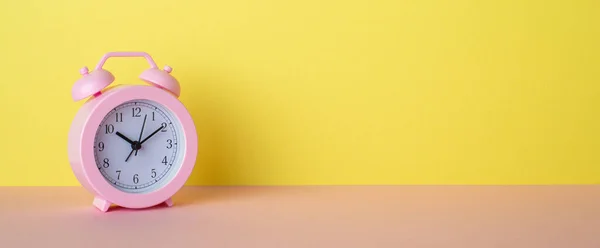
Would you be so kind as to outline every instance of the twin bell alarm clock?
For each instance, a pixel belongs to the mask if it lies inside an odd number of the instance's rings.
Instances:
[[[178,99],[180,92],[180,84],[171,74],[172,69],[166,65],[161,71],[148,53],[142,52],[111,52],[104,55],[93,71],[89,72],[86,66],[80,70],[81,78],[74,83],[71,94],[74,102],[89,98],[76,114],[70,128],[68,135],[68,155],[72,170],[82,186],[94,195],[93,206],[105,213],[112,204],[122,207],[138,209],[164,204],[172,207],[171,197],[185,184],[193,169],[197,154],[197,135],[193,120],[186,108]],[[148,85],[120,85],[108,87],[116,78],[103,67],[107,59],[113,57],[144,57],[151,66],[138,76]]]

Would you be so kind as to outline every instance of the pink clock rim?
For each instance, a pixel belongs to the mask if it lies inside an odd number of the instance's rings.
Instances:
[[[90,185],[98,196],[110,202],[126,208],[144,208],[153,206],[161,203],[167,200],[175,194],[185,183],[190,176],[196,162],[197,150],[197,133],[191,116],[183,104],[175,97],[171,94],[154,86],[130,85],[126,86],[121,86],[104,93],[94,100],[99,101],[90,112],[84,123],[81,135],[80,145],[81,163],[82,171]],[[135,99],[145,99],[154,101],[161,104],[172,112],[175,117],[180,121],[186,146],[181,165],[178,171],[173,171],[170,173],[176,173],[170,182],[166,183],[163,187],[151,192],[139,194],[140,193],[127,193],[119,190],[110,185],[100,173],[95,162],[93,151],[94,139],[97,129],[105,115],[107,113],[119,104]]]

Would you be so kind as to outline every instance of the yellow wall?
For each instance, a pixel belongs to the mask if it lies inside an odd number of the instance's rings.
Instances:
[[[0,185],[78,185],[68,166],[66,147],[68,126],[81,103],[71,102],[70,90],[82,65],[93,67],[104,53],[110,51],[139,50],[149,52],[159,65],[170,64],[182,85],[182,100],[189,108],[197,124],[201,145],[197,166],[188,184],[510,184],[599,183],[600,176],[600,0],[555,1],[531,0],[480,1],[476,0],[367,1],[327,0],[282,1],[278,0],[244,0],[200,1],[196,0],[4,1],[0,3],[0,160]],[[138,82],[136,76],[147,67],[143,59],[112,59],[106,65],[117,77],[117,83]]]

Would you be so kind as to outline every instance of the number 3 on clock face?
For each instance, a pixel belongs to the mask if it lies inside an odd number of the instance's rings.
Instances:
[[[168,182],[181,164],[183,147],[181,125],[170,111],[156,102],[140,99],[123,103],[111,110],[102,120],[96,132],[94,140],[94,156],[98,170],[107,181],[114,187],[122,191],[130,193],[143,193],[155,190]]]

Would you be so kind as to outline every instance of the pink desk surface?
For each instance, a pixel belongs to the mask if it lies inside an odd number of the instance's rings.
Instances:
[[[161,207],[138,211],[114,208],[109,213],[102,213],[91,207],[92,197],[79,187],[18,188],[0,188],[0,248],[24,247],[127,247],[136,248],[159,247],[328,247],[363,247],[367,248],[402,247],[484,248],[488,247],[525,248],[543,247],[588,248],[600,248],[600,186],[320,186],[300,187],[187,187],[177,194],[172,208]]]

